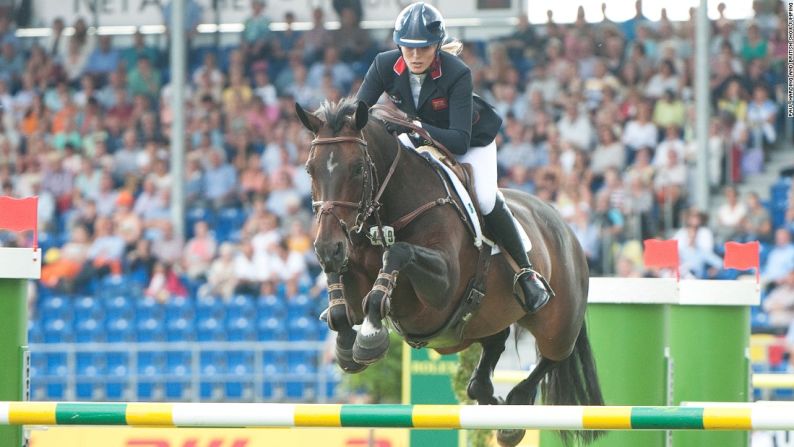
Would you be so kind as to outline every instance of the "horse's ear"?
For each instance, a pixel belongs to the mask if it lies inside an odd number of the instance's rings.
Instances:
[[[369,115],[369,106],[363,101],[358,101],[357,108],[354,115],[356,129],[359,130],[363,129],[367,123]]]
[[[313,133],[317,133],[322,126],[322,122],[319,118],[312,114],[308,113],[302,108],[297,101],[295,104],[296,113],[298,117],[304,126]]]

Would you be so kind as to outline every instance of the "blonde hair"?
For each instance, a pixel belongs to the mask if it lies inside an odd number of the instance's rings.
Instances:
[[[460,54],[463,48],[463,43],[456,39],[454,39],[446,43],[441,46],[441,50],[456,56]]]

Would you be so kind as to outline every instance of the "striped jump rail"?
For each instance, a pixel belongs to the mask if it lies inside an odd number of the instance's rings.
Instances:
[[[261,403],[99,403],[77,402],[0,402],[0,425],[117,425],[159,427],[378,427],[456,429],[638,430],[794,430],[794,408],[771,405],[676,407],[598,407],[505,405],[501,406],[297,404]]]

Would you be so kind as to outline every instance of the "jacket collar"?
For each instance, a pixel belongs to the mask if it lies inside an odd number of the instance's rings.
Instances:
[[[430,75],[433,80],[435,80],[442,76],[441,61],[438,55],[434,60],[430,67]],[[405,72],[407,65],[402,55],[397,60],[393,66],[393,71],[399,76]]]

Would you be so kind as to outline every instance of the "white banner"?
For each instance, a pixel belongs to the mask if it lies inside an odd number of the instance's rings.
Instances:
[[[56,17],[63,18],[67,26],[72,25],[78,17],[83,17],[89,25],[93,25],[96,4],[96,14],[99,26],[128,26],[163,25],[162,7],[171,0],[34,0],[34,10],[35,22],[40,26],[49,26]],[[519,12],[518,2],[527,0],[437,0],[428,2],[439,8],[446,18],[490,18],[515,17]],[[311,21],[313,7],[322,6],[325,11],[327,21],[339,20],[333,9],[331,0],[266,0],[265,14],[277,23],[283,21],[284,14],[290,11],[294,13],[297,21]],[[362,0],[365,20],[393,20],[404,6],[413,2],[408,0]],[[217,0],[220,13],[220,23],[242,23],[250,14],[250,0]],[[216,23],[213,0],[193,0],[202,8],[202,23]]]

